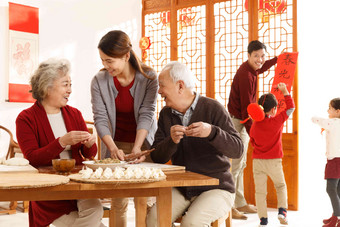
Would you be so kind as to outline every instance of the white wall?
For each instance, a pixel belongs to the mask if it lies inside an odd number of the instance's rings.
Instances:
[[[332,211],[330,202],[325,190],[324,170],[326,161],[324,139],[320,132],[320,128],[311,123],[311,117],[315,115],[324,117],[328,117],[327,112],[329,101],[333,98],[340,97],[340,73],[338,69],[340,62],[339,54],[340,52],[340,29],[339,31],[340,16],[339,12],[340,2],[337,0],[328,0],[322,3],[317,0],[311,0],[307,1],[298,1],[298,20],[299,78],[299,146],[300,192],[299,194],[300,208],[312,215],[316,212],[322,212],[324,217],[330,216]]]
[[[82,112],[85,119],[92,120],[92,115],[90,99],[90,83],[92,78],[98,70],[102,67],[97,48],[98,43],[101,37],[107,32],[113,29],[120,29],[126,32],[130,37],[132,41],[133,48],[137,54],[140,54],[138,43],[141,36],[141,0],[117,1],[119,0],[53,0],[12,0],[11,2],[39,8],[40,21],[39,28],[39,42],[40,46],[39,57],[40,62],[51,57],[61,57],[69,59],[71,63],[72,70],[71,74],[73,87],[73,92],[70,98],[69,104],[77,108]],[[31,103],[11,103],[5,102],[8,91],[7,85],[9,68],[8,51],[9,36],[8,31],[8,1],[0,0],[0,112],[0,124],[5,126],[15,132],[15,121],[16,117],[20,111],[32,105]],[[0,158],[4,155],[0,149]]]
[[[323,178],[325,162],[325,148],[319,128],[310,122],[312,115],[327,116],[326,110],[330,99],[340,96],[339,91],[339,73],[338,68],[340,60],[338,56],[340,52],[340,36],[338,27],[340,20],[340,15],[338,11],[340,4],[339,0],[328,0],[326,5],[317,0],[298,1],[298,9],[299,81],[299,148],[300,210],[314,214],[317,204],[321,204],[322,209],[317,208],[317,212],[324,212],[326,217],[330,215],[331,210],[329,200],[325,190],[325,182]],[[141,0],[110,0],[39,0],[14,0],[12,2],[38,7],[40,11],[40,61],[54,56],[65,57],[71,60],[72,66],[73,93],[69,104],[81,110],[85,119],[92,119],[89,87],[91,79],[101,66],[96,47],[101,36],[111,29],[121,29],[127,32],[132,39],[134,48],[139,54],[138,41],[141,35]],[[0,0],[0,123],[15,131],[14,121],[17,115],[23,108],[26,108],[32,104],[8,103],[4,101],[6,97],[8,76],[8,2]]]

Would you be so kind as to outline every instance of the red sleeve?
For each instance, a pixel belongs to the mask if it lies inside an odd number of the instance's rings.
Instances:
[[[247,72],[241,77],[239,81],[240,97],[241,118],[243,120],[247,119],[249,117],[248,115],[247,108],[250,103],[256,102],[256,98],[254,94],[256,94],[256,77],[249,75],[251,73]],[[248,121],[244,123],[244,127],[245,126],[248,133],[248,135],[252,124],[252,120],[250,118]]]
[[[277,63],[277,57],[275,57],[271,59],[266,61],[262,67],[258,71],[259,74],[263,73],[269,69],[274,65]]]
[[[286,106],[285,112],[286,111],[289,109],[295,108],[295,105],[293,100],[291,96],[292,95],[286,95],[285,97],[284,95]]]
[[[284,97],[286,105],[286,109],[278,114],[274,117],[276,124],[277,122],[277,127],[282,127],[282,124],[290,117],[287,114],[287,110],[290,109],[294,109],[295,107],[294,102],[291,96],[289,95],[288,95],[284,96]]]
[[[18,142],[23,153],[25,158],[29,160],[29,161],[32,166],[36,166],[51,165],[51,160],[59,157],[59,155],[64,149],[59,143],[58,139],[48,142],[46,137],[43,131],[36,122],[34,118],[29,116],[29,113],[23,111],[16,120],[16,133]]]

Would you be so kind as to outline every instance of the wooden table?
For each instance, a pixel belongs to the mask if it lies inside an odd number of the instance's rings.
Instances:
[[[155,196],[157,201],[158,225],[160,227],[167,227],[171,226],[171,191],[172,187],[191,186],[218,185],[219,180],[214,178],[209,177],[195,173],[186,171],[178,172],[170,172],[166,173],[167,179],[163,181],[148,183],[114,184],[99,184],[79,183],[71,181],[67,184],[50,187],[19,189],[0,189],[0,201],[21,200],[39,201],[48,200],[70,200],[75,199],[98,198],[131,197],[137,197],[135,198]],[[145,211],[140,218],[136,222],[136,226],[145,226]],[[40,168],[38,171],[44,173],[51,172],[51,168]],[[137,213],[140,209],[137,204],[136,211]]]

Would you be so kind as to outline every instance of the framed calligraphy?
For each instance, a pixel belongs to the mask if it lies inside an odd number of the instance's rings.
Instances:
[[[8,99],[9,102],[34,102],[34,100],[29,92],[30,88],[29,81],[30,77],[39,64],[39,12],[38,8],[13,3],[9,3],[9,76]]]

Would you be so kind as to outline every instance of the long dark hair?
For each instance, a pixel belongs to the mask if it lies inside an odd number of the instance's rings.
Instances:
[[[118,30],[114,30],[107,33],[107,34],[103,36],[98,45],[98,47],[102,52],[111,57],[116,58],[120,58],[122,57],[129,52],[130,52],[130,57],[129,61],[133,68],[137,71],[144,75],[146,78],[154,80],[154,77],[151,77],[145,73],[152,70],[152,68],[144,64],[137,56],[132,49],[132,45],[130,39],[127,34],[122,31]]]

